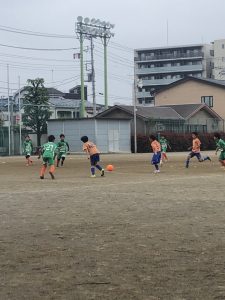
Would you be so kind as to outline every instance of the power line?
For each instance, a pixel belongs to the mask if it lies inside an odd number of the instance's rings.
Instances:
[[[9,32],[22,34],[26,35],[39,36],[43,37],[60,38],[67,38],[71,39],[72,37],[74,40],[74,36],[70,35],[68,35],[53,34],[38,32],[32,31],[21,29],[16,28],[12,27],[8,27],[6,26],[0,25],[0,30]]]
[[[78,49],[80,48],[61,48],[55,49],[45,48],[47,49],[41,48],[32,48],[26,47],[16,46],[12,45],[0,44],[0,46],[4,47],[13,48],[24,50],[28,50],[41,51],[65,51]]]

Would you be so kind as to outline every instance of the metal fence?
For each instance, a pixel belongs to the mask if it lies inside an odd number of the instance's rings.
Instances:
[[[146,128],[145,132],[149,134],[152,132],[164,132],[185,133],[189,133],[195,131],[199,132],[200,133],[206,133],[221,132],[225,132],[225,122],[224,120],[212,119],[198,119],[186,121],[168,120],[159,119],[157,120],[151,120],[147,122],[146,123]]]

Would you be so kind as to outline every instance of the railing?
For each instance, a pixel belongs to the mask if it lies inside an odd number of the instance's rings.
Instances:
[[[139,55],[139,56],[134,58],[134,61],[142,61],[161,60],[166,59],[164,60],[171,59],[188,58],[202,58],[204,57],[204,53],[202,51],[198,51],[198,52],[185,53],[169,54],[171,53],[166,54],[152,55]]]
[[[200,65],[191,65],[173,66],[162,67],[144,68],[136,68],[136,74],[147,74],[160,73],[164,73],[181,72],[186,72],[199,71],[203,71],[203,67],[200,63]]]

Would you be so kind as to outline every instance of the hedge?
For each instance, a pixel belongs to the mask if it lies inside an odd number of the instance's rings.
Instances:
[[[189,148],[192,144],[192,139],[191,134],[178,133],[167,132],[162,134],[166,137],[171,147],[171,151],[170,149],[168,149],[168,153],[169,151],[173,152],[177,152],[188,151],[188,146]],[[216,147],[215,142],[213,138],[213,133],[202,133],[198,135],[201,142],[201,149],[204,150],[215,150]],[[137,138],[137,152],[140,153],[147,153],[152,151],[150,147],[149,137],[148,136],[138,135]],[[134,151],[134,137],[132,137],[131,140],[131,149],[133,153]],[[225,139],[225,133],[219,133],[221,134],[221,138]],[[159,134],[155,134],[156,136]]]

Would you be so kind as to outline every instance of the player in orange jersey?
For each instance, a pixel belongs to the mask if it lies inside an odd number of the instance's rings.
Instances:
[[[151,162],[151,164],[155,166],[155,170],[154,173],[160,173],[159,166],[161,158],[161,146],[159,142],[157,141],[155,136],[154,135],[150,135],[149,139],[150,139],[151,146],[154,154],[153,154]]]
[[[201,141],[200,140],[198,137],[198,136],[197,132],[192,132],[192,146],[187,149],[191,151],[188,156],[186,162],[186,168],[190,167],[189,166],[189,163],[191,158],[195,157],[197,158],[199,162],[203,162],[203,161],[207,160],[211,161],[210,157],[208,156],[203,157],[200,152]]]
[[[100,152],[97,148],[95,144],[90,141],[89,141],[87,136],[83,136],[82,135],[81,140],[84,144],[83,145],[83,151],[85,151],[89,156],[90,154],[91,172],[91,176],[92,178],[96,177],[95,172],[95,168],[97,168],[101,173],[102,178],[104,175],[104,169],[99,165],[100,157]]]

